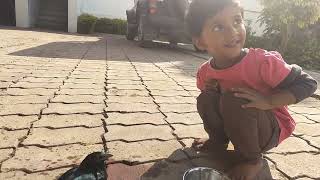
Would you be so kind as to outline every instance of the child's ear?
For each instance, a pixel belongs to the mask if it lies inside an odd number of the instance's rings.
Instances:
[[[202,40],[201,38],[192,38],[192,41],[195,46],[199,49],[203,51],[207,50],[207,46],[206,45]]]

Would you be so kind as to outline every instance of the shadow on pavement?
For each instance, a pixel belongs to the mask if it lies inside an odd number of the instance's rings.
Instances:
[[[166,159],[155,162],[133,165],[127,165],[124,163],[107,164],[107,168],[108,180],[182,180],[184,173],[188,170],[195,167],[207,167],[215,169],[221,172],[225,172],[229,169],[240,160],[233,151],[228,151],[227,154],[221,155],[213,155],[197,154],[197,157],[181,159],[181,149],[177,149]],[[255,180],[268,180],[272,179],[270,169],[267,162],[265,160],[263,170]],[[197,153],[191,148],[187,148],[183,150],[188,154]],[[180,159],[175,161],[174,159]]]

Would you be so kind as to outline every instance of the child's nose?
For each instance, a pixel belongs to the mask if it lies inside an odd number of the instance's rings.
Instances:
[[[229,26],[228,31],[229,35],[233,36],[238,34],[239,32],[237,28],[233,26]]]
[[[227,32],[226,36],[231,40],[234,38],[239,34],[239,30],[235,27],[233,26],[229,26],[227,29],[226,34]]]

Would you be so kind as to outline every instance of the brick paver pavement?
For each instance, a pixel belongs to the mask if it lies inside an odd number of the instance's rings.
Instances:
[[[84,36],[76,34],[53,33],[0,28],[0,179],[54,179],[70,168],[80,163],[87,154],[96,151],[104,151],[114,156],[106,162],[109,179],[116,180],[132,180],[139,179],[174,180],[182,179],[183,172],[192,167],[199,166],[217,167],[216,161],[211,161],[209,155],[196,153],[190,146],[195,138],[207,137],[200,118],[196,112],[196,98],[199,93],[195,84],[195,73],[198,67],[204,60],[203,55],[194,53],[184,48],[170,48],[165,45],[159,45],[151,49],[141,49],[135,43],[127,41],[121,36],[102,35]],[[297,122],[297,128],[293,135],[279,146],[265,155],[272,175],[274,179],[320,179],[320,132],[320,101],[315,98],[309,98],[301,103],[290,107],[291,112]],[[316,72],[312,72],[314,76],[320,77]]]

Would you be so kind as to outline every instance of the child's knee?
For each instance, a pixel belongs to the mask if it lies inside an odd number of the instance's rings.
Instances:
[[[204,106],[210,106],[210,104],[215,104],[215,102],[218,98],[217,99],[218,95],[216,93],[210,92],[201,92],[199,96],[197,98],[197,105],[198,107],[201,106],[199,107]]]
[[[225,92],[221,97],[220,102],[220,106],[221,114],[230,113],[236,113],[244,110],[241,106],[248,103],[249,101],[245,99],[236,97],[234,95],[232,92]]]

